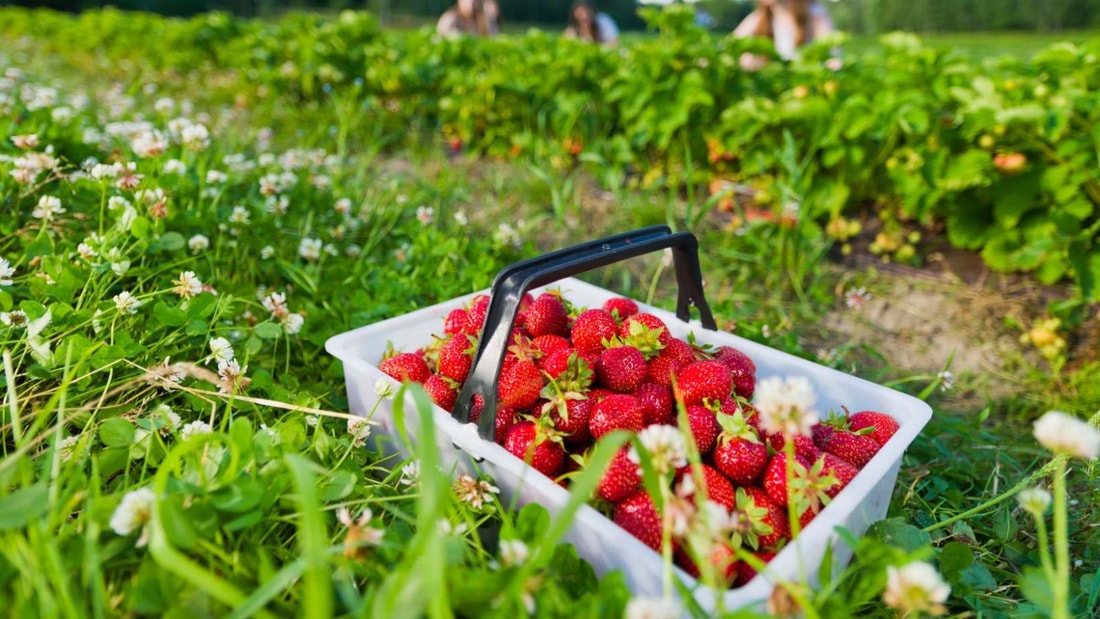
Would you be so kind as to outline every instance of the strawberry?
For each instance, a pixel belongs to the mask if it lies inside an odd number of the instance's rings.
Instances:
[[[836,430],[823,441],[821,449],[847,461],[858,469],[862,469],[873,457],[881,449],[881,445],[869,436],[842,430]]]
[[[632,535],[651,548],[659,551],[661,547],[662,533],[661,519],[650,496],[643,490],[637,490],[617,504],[613,512],[613,521]]]
[[[589,309],[581,313],[574,321],[570,335],[574,346],[579,350],[598,353],[603,351],[605,347],[604,342],[609,342],[617,335],[618,326],[611,314],[603,309]]]
[[[881,445],[885,445],[888,440],[897,432],[900,426],[895,419],[883,413],[871,411],[859,411],[849,416],[849,426],[851,430],[857,432],[870,427],[874,430],[868,435]]]
[[[459,333],[467,332],[470,326],[470,316],[468,310],[463,308],[458,308],[451,311],[444,320],[444,333],[448,335],[453,335]]]
[[[685,366],[689,365],[697,360],[695,354],[694,348],[687,342],[678,338],[672,338],[666,346],[663,353],[671,355],[680,360],[680,365]]]
[[[561,394],[554,392],[547,393],[552,389],[552,385],[547,385],[543,392],[543,396],[548,400],[542,407],[542,413],[549,418],[555,429],[563,435],[563,439],[570,443],[580,443],[589,439],[588,424],[592,406],[592,402],[576,392],[569,392]]]
[[[745,488],[737,488],[734,508],[730,510],[731,535],[730,540],[733,546],[738,548],[745,546],[755,549],[762,548],[761,536],[772,536],[776,530],[769,522],[770,510],[774,505],[769,502],[758,504],[753,496],[746,492]]]
[[[565,336],[568,320],[568,315],[565,307],[559,295],[552,293],[543,293],[537,297],[527,310],[525,314],[525,327],[530,334],[535,337],[548,334]]]
[[[835,498],[838,493],[851,482],[851,480],[860,472],[856,468],[846,461],[825,451],[822,455],[823,472],[830,474],[836,479],[836,483],[825,491],[829,498]]]
[[[545,358],[555,352],[560,350],[567,349],[572,347],[568,339],[559,335],[542,335],[532,339],[531,346],[541,354],[539,358]]]
[[[704,404],[709,400],[720,402],[729,397],[733,390],[733,380],[725,366],[716,361],[698,361],[680,369],[680,373],[676,375],[676,388],[685,405]]]
[[[794,435],[794,445],[796,454],[810,462],[816,460],[820,455],[820,451],[809,436],[801,435]],[[772,448],[776,452],[784,452],[785,448],[785,439],[783,435],[778,433],[768,434],[768,441]]]
[[[611,461],[598,486],[597,493],[601,498],[613,503],[621,501],[635,491],[641,484],[641,471],[639,465],[629,458],[629,447],[624,447],[618,451]]]
[[[499,379],[498,392],[501,404],[519,410],[528,410],[539,400],[544,384],[543,376],[536,365],[529,361],[517,361],[503,370]]]
[[[664,322],[652,314],[643,314],[639,313],[630,317],[619,325],[619,337],[621,341],[640,350],[643,354],[646,360],[654,358],[666,347],[673,338]]]
[[[745,486],[750,485],[759,477],[767,463],[768,454],[765,444],[761,442],[756,432],[744,419],[739,411],[734,416],[721,413],[716,416],[722,431],[719,435],[713,454],[714,465],[737,484]]]
[[[466,380],[472,365],[474,353],[476,349],[476,337],[463,333],[453,335],[448,338],[439,350],[438,363],[438,373],[460,384]]]
[[[561,466],[565,455],[564,449],[553,437],[548,435],[541,425],[529,420],[524,420],[515,424],[508,432],[505,438],[504,445],[508,451],[548,477],[554,477]]]
[[[708,560],[713,576],[719,580],[724,586],[729,587],[734,583],[738,575],[739,565],[734,547],[730,544],[723,542],[715,542],[710,544]],[[686,551],[682,550],[678,556],[680,560],[691,566],[684,570],[696,578],[701,578],[701,572],[697,564]]]
[[[603,305],[602,309],[610,313],[619,323],[638,313],[639,308],[636,302],[628,298],[622,297],[608,299]]]
[[[738,576],[735,584],[738,586],[743,586],[752,580],[757,574],[757,570],[747,561],[742,561],[738,566]],[[752,554],[758,559],[765,564],[771,561],[775,556],[776,552],[758,552]]]
[[[814,445],[820,450],[823,443],[836,429],[834,425],[827,423],[817,422],[811,428],[811,434]]]
[[[757,513],[752,508],[764,508],[766,512],[757,523],[750,524],[757,535],[757,548],[763,549],[774,548],[783,541],[790,538],[790,530],[787,511],[772,500],[764,489],[758,486],[750,486],[742,488],[749,501],[739,504],[739,508],[746,514],[752,515]],[[747,535],[743,532],[743,537]]]
[[[428,379],[431,374],[427,364],[420,355],[412,353],[399,353],[383,360],[379,365],[379,369],[389,376],[401,382],[411,382],[422,383]]]
[[[789,501],[789,496],[794,493],[788,486],[785,452],[780,452],[772,456],[765,468],[763,487],[772,501],[781,506],[786,506]],[[792,469],[792,482],[805,478],[811,466],[807,460],[801,456],[796,454]]]
[[[646,376],[646,365],[644,357],[638,349],[630,346],[620,346],[607,349],[602,352],[596,365],[596,372],[602,386],[619,393],[629,393],[635,391],[644,380]]]
[[[728,510],[735,506],[735,488],[732,482],[718,470],[706,464],[701,464],[703,483],[706,489],[707,500],[720,504]],[[679,484],[684,475],[694,475],[697,488],[700,484],[694,466],[688,466],[679,470],[676,484]],[[695,501],[694,491],[686,495],[687,500]]]
[[[594,381],[594,377],[591,364],[572,348],[557,350],[544,360],[541,368],[562,392],[583,392],[588,390]]]
[[[748,355],[730,346],[723,346],[718,348],[714,358],[725,365],[729,369],[733,382],[735,391],[737,395],[746,399],[751,399],[754,393],[756,368],[754,363]]]
[[[448,412],[452,412],[458,396],[457,384],[452,380],[438,374],[432,374],[423,384],[425,390],[430,399],[437,405]]]
[[[714,449],[715,443],[721,429],[715,414],[712,410],[700,405],[686,406],[686,412],[692,435],[701,457],[706,457]]]
[[[643,382],[633,394],[644,405],[644,418],[646,426],[655,424],[676,425],[675,417],[672,406],[672,394],[670,388],[649,382]]]
[[[647,362],[647,380],[653,383],[664,386],[671,386],[673,377],[684,365],[682,361],[676,354],[668,349],[665,349],[658,355]]]
[[[488,295],[481,294],[474,297],[468,310],[468,318],[469,322],[466,332],[476,336],[479,333],[482,327],[489,307],[490,299]]]
[[[644,407],[640,401],[632,395],[622,394],[611,394],[594,404],[589,417],[589,432],[594,440],[598,440],[611,431],[621,429],[639,433],[644,427]]]

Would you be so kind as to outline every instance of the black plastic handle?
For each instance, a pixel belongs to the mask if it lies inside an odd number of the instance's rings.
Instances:
[[[605,238],[560,250],[506,267],[495,279],[485,320],[471,370],[454,406],[454,415],[460,423],[468,423],[474,395],[482,395],[483,406],[478,425],[479,435],[486,440],[494,441],[498,381],[521,300],[530,289],[552,283],[561,279],[659,250],[671,249],[678,286],[677,317],[684,321],[689,320],[691,305],[698,309],[702,327],[715,331],[717,327],[703,293],[702,278],[698,255],[698,240],[689,232],[671,233],[666,226],[657,226]]]

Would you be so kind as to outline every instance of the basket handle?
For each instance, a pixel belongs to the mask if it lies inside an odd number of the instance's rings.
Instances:
[[[702,327],[716,331],[717,326],[704,296],[696,236],[688,232],[671,233],[666,226],[655,226],[633,232],[616,235],[560,250],[506,267],[494,280],[488,309],[470,374],[465,382],[454,407],[454,416],[461,423],[468,423],[474,395],[482,395],[483,407],[478,426],[479,436],[492,442],[495,434],[496,403],[499,376],[521,300],[530,289],[552,283],[561,279],[659,250],[671,249],[678,286],[677,317],[685,322],[689,320],[691,306],[698,308]]]

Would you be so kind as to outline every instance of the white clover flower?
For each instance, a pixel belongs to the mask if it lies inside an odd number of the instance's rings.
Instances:
[[[948,370],[943,370],[937,374],[937,377],[940,381],[940,389],[945,392],[953,389],[954,383],[954,376],[952,372]]]
[[[468,532],[468,525],[464,522],[454,525],[448,519],[442,519],[437,523],[437,528],[440,533],[447,536],[461,536]]]
[[[164,418],[167,430],[174,431],[179,428],[181,421],[180,417],[171,407],[166,404],[160,403],[153,411],[153,415]]]
[[[704,539],[713,540],[724,540],[728,543],[730,533],[736,529],[736,523],[728,509],[723,505],[708,499],[694,515],[691,525]]]
[[[505,244],[517,248],[521,247],[522,239],[517,229],[507,222],[501,222],[498,226],[493,235],[494,241],[501,244]]]
[[[234,360],[235,356],[232,345],[226,337],[216,337],[209,340],[209,346],[214,358],[218,362]]]
[[[8,312],[0,312],[0,322],[6,326],[12,328],[25,328],[29,322],[28,317],[24,311],[20,310],[13,310]]]
[[[58,456],[62,462],[68,462],[75,456],[79,458],[80,454],[80,447],[79,442],[82,435],[74,435],[63,438],[58,444]]]
[[[186,149],[194,151],[203,151],[210,145],[210,137],[208,129],[199,122],[194,124],[189,124],[180,131],[180,137]]]
[[[1052,499],[1050,492],[1042,488],[1036,487],[1032,487],[1022,490],[1017,496],[1017,500],[1020,506],[1037,518],[1041,518],[1050,506]]]
[[[128,291],[123,291],[113,297],[113,301],[117,310],[121,313],[132,315],[136,313],[138,308],[142,305],[141,301],[135,297]]]
[[[203,284],[193,271],[185,271],[180,274],[178,279],[171,282],[176,285],[173,291],[184,299],[189,299],[195,297],[203,291]]]
[[[196,234],[188,239],[188,246],[193,254],[197,254],[209,248],[210,244],[209,238],[201,234]]]
[[[847,290],[844,295],[845,303],[848,308],[857,310],[861,308],[874,297],[874,296],[863,287],[858,288]]]
[[[529,557],[530,553],[528,546],[522,540],[500,540],[499,546],[501,561],[504,566],[519,566],[526,562]]]
[[[167,115],[173,113],[177,104],[172,98],[166,97],[161,97],[154,102],[153,108],[158,114]]]
[[[624,614],[624,619],[679,619],[683,616],[684,612],[680,604],[675,600],[669,597],[655,598],[632,598],[627,604]]]
[[[391,379],[379,377],[375,382],[373,388],[375,394],[381,398],[387,398],[393,395],[397,391],[397,387],[394,384]]]
[[[298,313],[288,313],[280,322],[286,334],[290,335],[294,335],[300,332],[301,329],[304,324],[304,317]]]
[[[460,210],[453,214],[454,219],[457,224],[464,227],[469,224],[469,220],[468,216],[465,211]]]
[[[0,257],[0,286],[9,286],[13,285],[13,279],[16,269],[7,259]]]
[[[180,438],[185,441],[194,436],[213,433],[213,430],[210,424],[201,420],[197,420],[188,423],[181,428],[180,433]]]
[[[235,205],[229,217],[229,222],[233,224],[242,225],[247,225],[250,221],[250,213],[246,207],[239,205]]]
[[[899,568],[893,566],[887,567],[887,586],[882,598],[886,605],[898,611],[900,615],[918,614],[926,612],[936,616],[946,611],[943,605],[947,600],[951,590],[934,567],[926,562],[916,561]]]
[[[95,180],[108,180],[116,178],[119,172],[119,168],[112,164],[96,163],[89,169],[88,173],[91,178]]]
[[[349,244],[345,250],[345,256],[352,258],[356,258],[360,256],[362,252],[362,248],[357,244]]]
[[[422,225],[426,226],[431,224],[434,218],[434,208],[426,206],[419,206],[416,211],[416,217]]]
[[[316,261],[320,259],[323,243],[320,239],[306,237],[301,240],[298,249],[298,255],[302,258],[308,261]]]
[[[454,487],[457,496],[459,500],[470,505],[474,510],[480,510],[487,505],[491,505],[493,500],[494,496],[500,493],[500,489],[494,485],[486,481],[480,481],[469,475],[463,474],[456,481]]]
[[[212,169],[207,171],[205,178],[205,182],[208,184],[224,184],[228,179],[228,175],[220,170]]]
[[[346,542],[353,546],[363,544],[371,546],[376,546],[381,544],[384,533],[383,529],[366,526],[373,520],[372,509],[365,508],[357,518],[352,517],[349,508],[342,506],[336,510],[336,519],[349,530]]]
[[[659,475],[665,475],[687,465],[686,448],[682,435],[677,427],[669,425],[650,425],[638,433],[638,439],[648,454],[655,472]],[[631,446],[628,456],[631,461],[637,464],[641,463],[640,455],[635,447]]]
[[[352,204],[351,200],[347,198],[341,198],[336,201],[334,205],[334,210],[338,213],[343,215],[347,215],[350,211]]]
[[[260,254],[261,259],[265,260],[269,259],[275,255],[275,251],[273,247],[269,245],[262,247]]]
[[[1100,454],[1100,431],[1089,423],[1060,411],[1048,411],[1034,423],[1034,434],[1039,443],[1056,454],[1064,454],[1088,460],[1096,459]]]
[[[140,547],[145,546],[146,540],[145,524],[150,520],[156,497],[152,489],[146,487],[128,492],[123,498],[111,517],[109,525],[118,536],[127,536],[140,529],[144,531],[135,546]]]
[[[352,417],[347,419],[347,432],[351,435],[353,445],[357,447],[364,447],[371,434],[371,427],[367,419],[359,417]]]
[[[286,297],[284,293],[278,292],[272,292],[262,298],[261,303],[270,313],[272,318],[281,319],[289,314],[289,310],[286,301]]]
[[[399,484],[405,486],[414,486],[419,484],[420,476],[420,464],[419,460],[412,460],[401,467],[401,476],[399,480]]]
[[[39,139],[37,134],[24,134],[22,135],[15,135],[11,136],[11,140],[16,147],[21,149],[28,150],[36,148],[39,144]]]
[[[115,211],[113,210],[132,208],[132,202],[121,196],[111,196],[108,200],[108,210]]]
[[[163,170],[165,174],[178,175],[182,175],[187,172],[187,168],[186,164],[178,159],[173,158],[165,162]]]
[[[758,381],[755,392],[754,405],[761,416],[761,428],[768,432],[790,436],[801,435],[809,436],[813,425],[819,420],[814,408],[816,398],[809,380],[801,376],[785,378],[771,377]]]
[[[323,246],[323,251],[327,254],[331,256],[335,256],[339,255],[339,251],[337,247],[332,243],[328,243]]]
[[[226,394],[233,394],[243,392],[251,382],[251,379],[246,377],[247,366],[242,367],[236,359],[218,361],[217,372],[223,383],[218,387],[220,392]]]
[[[62,206],[61,200],[55,196],[43,195],[39,200],[36,207],[32,210],[32,216],[47,222],[53,221],[55,216],[65,213],[66,211]]]
[[[141,158],[149,158],[158,156],[162,154],[167,150],[169,145],[167,139],[158,132],[154,130],[149,130],[141,133],[132,139],[130,144],[131,148],[136,155]]]

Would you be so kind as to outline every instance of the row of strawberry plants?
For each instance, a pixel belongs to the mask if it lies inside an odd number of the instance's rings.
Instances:
[[[741,71],[737,60],[745,50],[761,50],[760,43],[714,37],[691,26],[678,9],[645,14],[659,34],[611,51],[538,33],[487,40],[441,41],[429,31],[384,32],[371,15],[347,12],[334,19],[294,14],[274,23],[240,20],[219,13],[182,21],[104,11],[74,17],[9,9],[2,11],[5,35],[28,35],[58,53],[93,52],[120,71],[203,75],[226,70],[240,78],[226,82],[225,94],[245,106],[269,98],[302,105],[349,100],[362,125],[389,143],[408,144],[424,140],[424,129],[456,146],[497,157],[528,156],[564,168],[584,162],[601,171],[633,171],[642,185],[693,186],[718,179],[749,186],[758,201],[818,223],[840,223],[858,209],[872,207],[885,223],[878,247],[904,261],[913,254],[905,239],[914,230],[944,231],[954,246],[980,251],[987,264],[998,271],[1030,271],[1043,284],[1073,279],[1085,301],[1100,299],[1100,271],[1100,185],[1096,180],[1100,67],[1094,49],[1057,44],[1028,61],[994,59],[977,66],[959,54],[922,46],[914,36],[894,34],[869,53],[828,60],[835,40],[822,42],[793,64],[774,63],[757,72]],[[780,159],[792,136],[799,160],[797,179]],[[834,237],[844,239],[851,226],[825,225]],[[138,62],[131,57],[132,45],[148,50]],[[203,86],[217,95],[218,82],[204,79]]]

